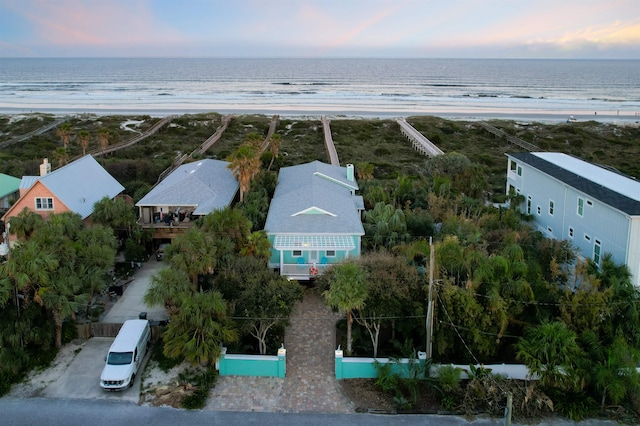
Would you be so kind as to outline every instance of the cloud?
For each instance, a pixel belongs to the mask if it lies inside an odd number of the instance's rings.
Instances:
[[[179,33],[157,21],[145,0],[120,0],[98,1],[66,0],[32,0],[30,1],[11,1],[6,5],[15,13],[23,17],[33,28],[30,43],[36,45],[50,45],[55,49],[80,46],[102,48],[112,46],[143,45],[158,43],[179,41],[182,37]]]

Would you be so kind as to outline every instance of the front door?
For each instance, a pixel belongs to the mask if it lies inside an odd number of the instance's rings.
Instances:
[[[317,264],[319,261],[319,252],[316,250],[312,251],[309,251],[309,263],[313,264]]]

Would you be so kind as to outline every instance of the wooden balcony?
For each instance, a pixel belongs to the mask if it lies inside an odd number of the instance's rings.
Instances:
[[[175,221],[168,224],[164,222],[152,223],[142,223],[140,224],[143,229],[151,230],[152,234],[152,238],[157,239],[172,239],[177,236],[181,235],[185,233],[194,225],[194,221],[184,222],[175,222]]]

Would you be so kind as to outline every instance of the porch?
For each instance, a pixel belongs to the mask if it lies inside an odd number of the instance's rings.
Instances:
[[[280,269],[280,275],[296,280],[309,280],[323,273],[328,266],[341,262],[349,258],[350,254],[356,247],[353,236],[349,235],[276,235],[273,240],[272,247],[278,254],[278,262],[270,266]]]
[[[144,229],[150,229],[152,232],[152,238],[157,239],[171,239],[184,233],[193,226],[194,222],[198,217],[193,215],[194,206],[178,206],[165,205],[161,206],[143,206],[139,207],[140,214],[138,222]]]
[[[322,275],[325,270],[330,264],[302,263],[297,263],[293,264],[289,263],[284,263],[280,265],[280,275],[286,276],[292,280],[297,280],[306,281],[314,278],[319,275]],[[314,273],[313,267],[318,273]]]

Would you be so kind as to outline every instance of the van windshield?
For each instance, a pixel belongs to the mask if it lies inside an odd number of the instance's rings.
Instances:
[[[132,363],[133,353],[131,352],[109,352],[107,362],[107,364],[112,365],[126,365]]]

